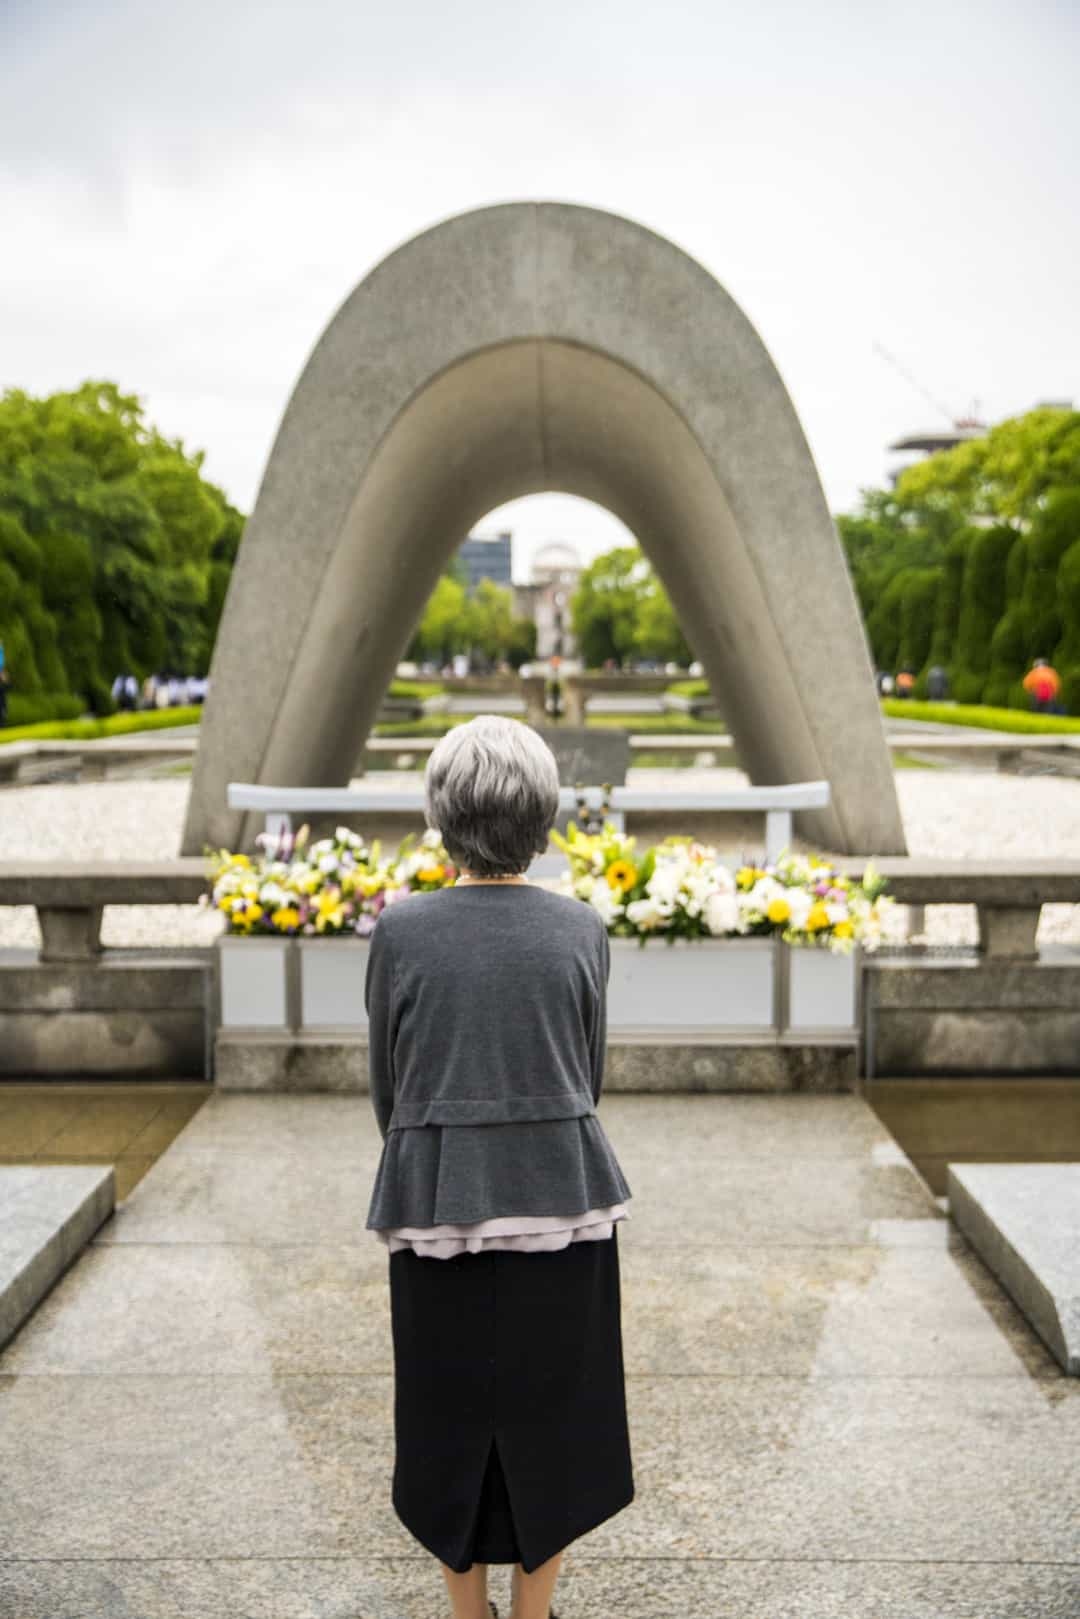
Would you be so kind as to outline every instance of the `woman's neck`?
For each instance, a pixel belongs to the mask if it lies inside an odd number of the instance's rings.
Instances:
[[[503,886],[524,884],[528,884],[528,878],[523,875],[488,877],[482,877],[463,871],[458,877],[454,886],[461,884],[471,886],[482,884]]]

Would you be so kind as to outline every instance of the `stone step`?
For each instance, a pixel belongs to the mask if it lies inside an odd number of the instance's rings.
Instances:
[[[1080,1377],[1080,1163],[1013,1162],[1009,1163],[951,1163],[948,1167],[948,1199],[950,1215],[1038,1332],[1067,1374]]]
[[[0,1165],[0,1347],[10,1340],[63,1273],[67,1270],[115,1208],[115,1179],[113,1165]]]

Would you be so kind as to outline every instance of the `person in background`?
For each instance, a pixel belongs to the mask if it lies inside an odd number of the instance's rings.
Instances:
[[[137,708],[138,684],[134,675],[130,673],[119,673],[112,682],[111,693],[114,702],[118,710],[122,712],[131,712]]]
[[[932,701],[942,701],[947,698],[949,684],[947,671],[940,665],[935,664],[928,672],[927,681],[927,696]]]
[[[1033,707],[1037,712],[1050,713],[1058,713],[1063,711],[1058,699],[1061,688],[1060,676],[1044,657],[1037,657],[1022,683],[1024,688],[1032,699]]]
[[[914,674],[906,664],[897,674],[895,683],[897,696],[903,698],[911,698],[914,692],[915,680]]]

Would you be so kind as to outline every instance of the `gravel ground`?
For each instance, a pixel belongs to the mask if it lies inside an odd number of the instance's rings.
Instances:
[[[1005,776],[986,771],[905,770],[895,776],[910,853],[943,858],[1078,857],[1080,850],[1080,781],[1047,776]],[[16,787],[0,791],[3,859],[171,858],[177,853],[189,786],[187,780],[125,781]],[[220,919],[191,907],[110,907],[105,912],[102,936],[107,945],[207,945],[220,929]],[[926,932],[916,936],[931,944],[973,943],[977,933],[973,906],[939,906],[926,908]],[[1080,944],[1080,905],[1048,905],[1043,908],[1038,942]],[[31,908],[0,908],[0,946],[36,947],[39,941],[36,917]],[[742,772],[723,769],[679,770],[678,785],[745,785]],[[629,772],[633,785],[647,786],[669,778],[661,771],[640,769]],[[382,781],[400,786],[401,777],[386,773],[365,778],[368,788]]]

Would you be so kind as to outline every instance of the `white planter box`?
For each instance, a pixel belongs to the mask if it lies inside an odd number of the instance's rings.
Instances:
[[[220,1019],[222,1028],[233,1029],[287,1031],[289,1027],[287,979],[292,941],[286,937],[245,937],[225,934],[219,938],[217,948]]]
[[[861,964],[861,952],[857,946],[850,954],[842,955],[821,947],[785,946],[787,992],[784,1024],[787,1029],[795,1033],[832,1032],[855,1032],[858,1012],[857,988]]]
[[[703,1035],[772,1034],[776,1029],[778,945],[773,938],[666,940],[653,937],[642,947],[636,939],[612,938],[607,1010],[608,1034],[684,1034],[690,1038]]]
[[[634,939],[612,938],[607,1011],[608,1035],[736,1039],[742,1034],[759,1040],[784,1033],[813,1035],[855,1034],[859,1014],[858,997],[861,951],[840,956],[826,949],[790,947],[773,938],[649,940],[643,947]],[[224,935],[218,941],[220,1022],[224,1030],[366,1035],[364,986],[370,945],[368,939],[243,937]]]
[[[304,1032],[329,1031],[366,1034],[368,1023],[364,1002],[364,986],[370,947],[368,939],[353,936],[325,938],[300,937],[296,941],[299,963],[299,1023]]]

